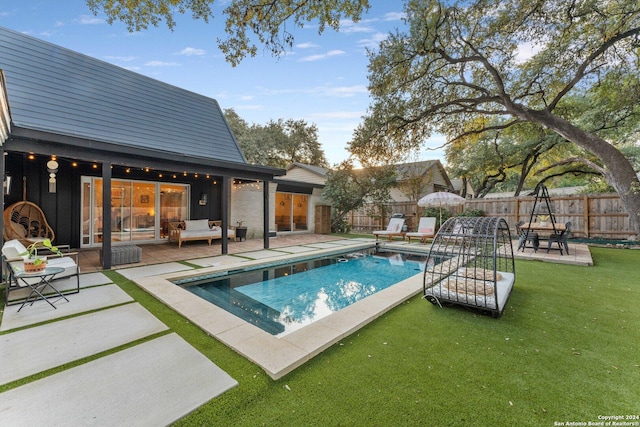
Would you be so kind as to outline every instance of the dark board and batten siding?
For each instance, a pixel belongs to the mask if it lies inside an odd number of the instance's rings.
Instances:
[[[0,68],[5,71],[9,101],[14,126],[133,147],[145,148],[188,156],[243,163],[245,160],[225,121],[220,107],[215,100],[135,73],[93,58],[5,28],[0,27]]]

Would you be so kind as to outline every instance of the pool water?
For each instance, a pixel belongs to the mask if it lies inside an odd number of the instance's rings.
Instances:
[[[209,280],[205,283],[192,284],[186,288],[193,293],[215,304],[274,335],[284,335],[331,314],[364,298],[419,273],[424,270],[424,259],[402,254],[376,254],[355,253],[306,261],[272,268],[235,274]]]

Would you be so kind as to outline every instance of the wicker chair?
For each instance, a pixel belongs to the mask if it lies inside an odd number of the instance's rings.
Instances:
[[[26,246],[32,243],[43,240],[47,238],[53,241],[55,237],[54,231],[49,225],[43,212],[36,204],[26,201],[17,202],[6,208],[3,215],[4,223],[3,237],[5,241],[16,239]]]

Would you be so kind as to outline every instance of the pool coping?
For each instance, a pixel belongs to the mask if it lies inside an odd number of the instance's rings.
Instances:
[[[188,319],[210,335],[261,367],[272,379],[276,380],[281,378],[323,351],[405,301],[421,292],[423,288],[423,273],[419,273],[341,310],[281,337],[275,336],[206,301],[173,282],[180,279],[205,275],[227,270],[234,266],[253,267],[260,265],[271,264],[275,261],[288,261],[354,250],[360,250],[375,247],[375,242],[354,239],[353,244],[338,244],[333,248],[326,248],[300,254],[285,253],[268,259],[253,260],[239,259],[237,264],[229,264],[134,279],[135,283],[152,295]],[[386,244],[378,243],[378,247]]]

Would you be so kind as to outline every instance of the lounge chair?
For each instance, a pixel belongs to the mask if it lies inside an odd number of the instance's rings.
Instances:
[[[23,302],[20,292],[16,292],[16,298],[10,298],[10,293],[24,289],[26,285],[32,285],[39,280],[36,278],[31,279],[17,280],[14,276],[22,271],[23,267],[23,256],[19,254],[26,253],[26,248],[18,239],[5,242],[2,248],[2,272],[6,275],[5,294],[7,306]],[[65,270],[55,276],[55,280],[66,277],[71,277],[75,276],[75,287],[61,292],[65,295],[75,293],[80,291],[79,279],[78,252],[65,252],[62,257],[55,255],[49,255],[47,258],[47,267],[60,267]],[[65,245],[61,246],[56,246],[63,252],[69,248]],[[44,255],[45,250],[39,249],[38,251]]]
[[[378,241],[379,236],[387,236],[389,241],[395,236],[400,236],[404,239],[404,232],[402,231],[405,220],[404,218],[391,218],[387,227],[386,230],[377,230],[373,232],[373,233]]]
[[[417,232],[409,232],[405,234],[410,244],[412,238],[416,239],[420,239],[421,243],[426,243],[427,239],[435,237],[436,217],[421,217],[419,223],[418,227]]]

